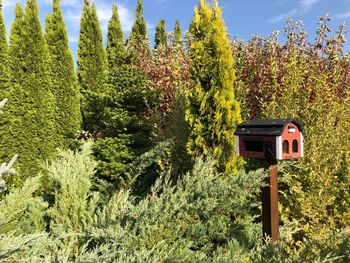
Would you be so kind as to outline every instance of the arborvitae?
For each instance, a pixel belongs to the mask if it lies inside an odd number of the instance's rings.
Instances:
[[[77,71],[78,75],[78,79],[81,87],[82,99],[82,103],[81,107],[83,116],[83,128],[88,131],[92,132],[97,131],[100,127],[100,122],[103,105],[102,101],[107,68],[107,63],[105,51],[103,44],[102,33],[99,22],[97,17],[95,4],[91,5],[89,0],[85,0],[83,11],[80,23],[80,31],[78,47],[78,67]]]
[[[57,139],[54,119],[55,101],[51,91],[51,85],[49,65],[49,56],[38,15],[38,7],[35,0],[28,0],[24,15],[22,7],[18,4],[15,10],[15,19],[13,23],[10,37],[9,58],[9,90],[7,111],[5,111],[6,118],[6,132],[1,140],[3,153],[8,158],[18,152],[19,158],[16,168],[19,172],[21,178],[36,175],[40,167],[39,163],[53,156],[55,149]]]
[[[180,22],[177,20],[175,23],[173,39],[173,46],[175,46],[179,45],[183,46],[182,35],[181,27],[180,26]]]
[[[124,43],[124,36],[122,28],[118,11],[118,7],[115,5],[113,5],[112,10],[112,15],[111,20],[110,20],[108,25],[107,42],[107,55],[109,68],[114,68],[115,66],[119,66],[122,63],[124,63],[125,53],[126,55],[126,49]]]
[[[231,172],[237,171],[239,162],[235,154],[235,142],[234,133],[236,126],[241,120],[239,103],[234,99],[234,82],[235,76],[233,66],[233,58],[224,22],[221,16],[222,11],[216,0],[209,6],[204,0],[200,0],[199,6],[195,10],[195,14],[190,27],[190,33],[193,39],[189,52],[192,61],[191,76],[196,86],[189,95],[189,107],[186,113],[186,118],[190,126],[190,134],[187,149],[192,157],[213,155],[219,162],[219,167],[222,171]]]
[[[141,55],[139,54],[144,47],[148,39],[147,31],[147,27],[146,23],[144,19],[144,7],[143,2],[142,0],[138,0],[138,1],[135,13],[135,20],[127,43],[129,56],[136,58],[137,58]]]
[[[155,40],[155,49],[160,45],[167,47],[167,35],[165,25],[165,20],[164,19],[160,19],[158,26],[156,27]]]
[[[138,0],[138,1],[135,13],[135,19],[130,36],[130,39],[134,39],[136,41],[142,41],[142,40],[147,38],[147,27],[146,23],[144,19],[144,7],[143,2],[142,0]]]
[[[0,91],[2,95],[3,96],[4,96],[4,92],[6,89],[5,85],[6,85],[8,79],[7,72],[7,53],[8,49],[6,37],[6,29],[3,17],[2,10],[2,0],[0,0]]]
[[[49,48],[52,84],[52,91],[57,103],[57,106],[55,116],[59,137],[57,139],[60,147],[63,147],[67,145],[69,139],[73,139],[81,127],[80,94],[79,87],[75,73],[74,66],[74,62],[69,48],[67,30],[64,22],[60,4],[60,0],[53,0],[53,13],[47,16],[46,23],[46,39]]]

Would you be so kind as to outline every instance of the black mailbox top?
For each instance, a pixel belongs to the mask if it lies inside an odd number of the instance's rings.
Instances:
[[[285,126],[289,124],[290,123],[292,123],[298,127],[301,133],[303,128],[301,123],[295,120],[291,119],[258,119],[256,120],[249,120],[242,123],[238,125],[236,130],[234,134],[237,135],[265,135],[278,136],[282,135]]]

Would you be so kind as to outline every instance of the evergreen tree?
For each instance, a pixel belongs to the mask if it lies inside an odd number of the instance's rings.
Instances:
[[[147,26],[145,21],[144,18],[144,7],[143,2],[142,0],[138,0],[138,1],[135,13],[135,20],[127,43],[129,56],[134,59],[139,57],[141,55],[139,54],[146,44],[148,40],[147,30]],[[146,49],[149,49],[148,45]]]
[[[6,89],[5,85],[6,85],[8,79],[7,72],[7,53],[8,49],[6,37],[6,29],[3,17],[2,10],[2,0],[0,0],[0,91],[2,95],[3,96]]]
[[[218,161],[219,168],[223,171],[229,172],[233,172],[237,171],[239,161],[235,154],[235,142],[234,133],[236,126],[241,120],[239,103],[234,99],[234,82],[235,76],[233,66],[233,58],[224,22],[221,16],[222,11],[218,4],[217,0],[213,1],[212,6],[209,6],[204,0],[200,0],[199,6],[195,10],[195,14],[190,27],[190,32],[193,38],[189,53],[192,61],[191,76],[195,84],[194,88],[189,95],[189,107],[186,113],[186,119],[190,126],[190,132],[187,150],[192,157],[213,155]]]
[[[36,0],[28,0],[26,5],[25,14],[19,4],[16,5],[15,14],[15,19],[13,23],[10,37],[9,60],[9,81],[8,108],[5,112],[7,124],[7,129],[1,141],[2,145],[2,154],[8,158],[18,152],[19,156],[17,167],[22,180],[24,177],[36,175],[39,170],[39,163],[44,160],[52,157],[55,150],[57,136],[54,121],[55,101],[51,91],[50,71],[48,66],[49,60],[48,52],[38,15],[38,8]]]
[[[158,46],[161,45],[165,47],[167,47],[167,35],[165,25],[165,21],[164,19],[160,19],[158,26],[156,27],[155,40],[155,48],[156,50]]]
[[[83,126],[85,130],[92,132],[97,131],[101,125],[100,121],[103,108],[104,87],[107,70],[107,63],[105,51],[103,44],[102,33],[96,12],[96,8],[95,3],[91,5],[89,0],[85,0],[80,23],[80,31],[78,47],[78,67],[77,71],[78,75],[78,79],[81,87],[82,101]]]
[[[153,92],[145,90],[146,81],[142,70],[129,62],[123,40],[123,33],[120,21],[117,7],[113,5],[113,13],[108,25],[107,42],[108,74],[105,87],[103,115],[101,119],[103,126],[103,132],[104,138],[98,139],[93,149],[95,157],[99,160],[98,175],[104,178],[114,179],[113,181],[122,179],[130,168],[135,157],[147,150],[150,144],[150,135],[152,126],[144,115],[150,103],[150,97]]]
[[[138,0],[138,1],[135,13],[135,19],[130,36],[130,39],[132,39],[137,42],[141,41],[148,38],[147,35],[147,27],[146,23],[144,19],[144,7],[143,2],[142,0]]]
[[[173,42],[173,46],[181,45],[183,48],[182,33],[180,25],[180,22],[177,20],[175,23],[174,31]]]
[[[107,55],[109,68],[111,69],[123,63],[124,63],[125,53],[126,55],[126,49],[124,43],[124,36],[122,28],[120,21],[118,10],[118,7],[115,5],[113,5],[112,10],[112,15],[111,20],[110,20],[108,25],[107,42]]]
[[[49,50],[51,60],[50,60],[52,83],[53,87],[52,91],[57,103],[55,115],[59,138],[58,137],[59,146],[64,147],[69,142],[66,140],[74,138],[81,125],[80,98],[80,93],[74,68],[74,63],[73,58],[69,49],[67,32],[62,13],[60,4],[60,0],[53,0],[53,13],[47,16],[46,23],[46,38]]]

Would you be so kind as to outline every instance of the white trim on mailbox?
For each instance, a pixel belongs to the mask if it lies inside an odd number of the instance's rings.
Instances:
[[[240,156],[240,151],[239,140],[239,136],[235,136],[236,142],[236,155],[239,156]]]
[[[300,157],[303,157],[304,155],[304,140],[303,135],[304,134],[300,133]]]
[[[277,136],[276,139],[276,159],[278,160],[282,160],[282,136]]]

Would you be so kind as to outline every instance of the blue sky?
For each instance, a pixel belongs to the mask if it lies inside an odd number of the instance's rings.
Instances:
[[[247,40],[254,34],[259,34],[265,36],[269,35],[273,30],[277,30],[283,33],[285,22],[288,17],[304,21],[305,27],[311,38],[315,37],[314,33],[316,29],[318,18],[323,15],[329,14],[334,19],[332,23],[334,28],[344,22],[350,23],[350,0],[243,0],[219,0],[219,3],[223,9],[223,15],[230,35],[235,36],[241,39]],[[179,19],[183,30],[186,30],[193,15],[193,9],[199,0],[144,0],[145,10],[145,18],[148,26],[150,39],[153,42],[155,28],[160,18],[164,18],[167,23],[167,30],[172,31],[176,19]],[[96,3],[98,14],[103,31],[106,33],[107,23],[111,16],[111,7],[113,3],[118,5],[121,19],[124,31],[128,34],[132,26],[134,15],[134,11],[137,0],[90,0]],[[61,0],[63,11],[69,34],[70,45],[74,55],[76,55],[79,27],[79,20],[84,0]],[[14,6],[17,1],[25,5],[25,0],[3,0],[3,6],[4,18],[9,32],[13,17]],[[40,8],[40,17],[43,24],[47,13],[51,12],[51,4],[52,0],[37,0]],[[346,49],[350,50],[350,43],[346,43]]]

